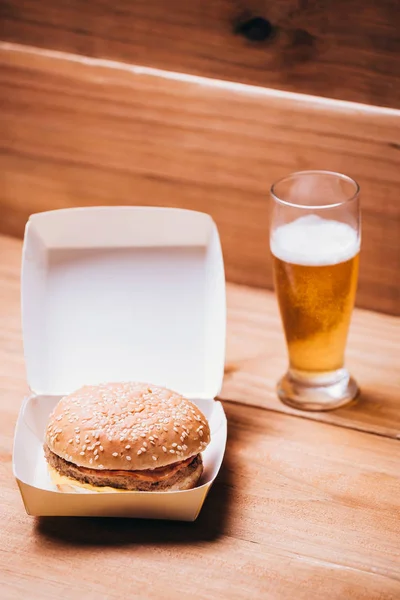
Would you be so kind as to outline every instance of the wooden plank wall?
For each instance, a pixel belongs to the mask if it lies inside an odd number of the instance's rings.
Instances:
[[[287,90],[378,105],[400,108],[400,13],[398,0],[279,0],[90,0],[1,0],[0,5],[0,36],[3,40],[166,69]]]
[[[229,281],[271,288],[271,268],[268,250],[268,188],[273,180],[295,170],[317,168],[344,171],[361,183],[363,208],[363,244],[358,305],[399,315],[400,229],[399,112],[290,94],[235,84],[224,84],[209,80],[171,75],[146,69],[3,43],[0,47],[0,232],[21,236],[28,215],[36,211],[77,205],[122,204],[168,205],[202,210],[212,214],[220,229]]]
[[[361,183],[364,233],[358,305],[400,315],[400,209],[398,168],[400,153],[400,12],[396,0],[207,0],[113,0],[58,0],[1,0],[0,5],[0,211],[0,232],[21,236],[29,213],[64,206],[103,204],[147,204],[181,206],[211,212],[221,230],[228,280],[262,287],[272,287],[267,235],[268,221],[268,189],[272,181],[294,170],[317,168],[344,171]],[[327,102],[297,93],[327,97]],[[252,85],[224,85],[224,80]]]

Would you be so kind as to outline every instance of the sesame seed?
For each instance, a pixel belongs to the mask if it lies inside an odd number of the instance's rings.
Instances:
[[[153,455],[152,458],[152,459],[156,461],[157,460],[157,456]]]
[[[203,431],[201,430],[200,429],[199,434],[202,438],[203,434]]]
[[[80,428],[78,427],[76,427],[75,430],[76,433],[80,433]]]
[[[104,451],[104,449],[102,445],[99,446],[100,451]]]
[[[115,451],[112,455],[112,456],[117,457],[118,457],[118,453],[116,452]]]
[[[93,464],[93,460],[91,457],[89,460],[90,465],[91,464]]]
[[[140,449],[137,453],[138,456],[142,454],[142,452]]]
[[[174,451],[176,450],[172,449],[171,448],[170,453],[174,454],[176,452]]]
[[[173,442],[175,443],[172,443],[172,447],[175,448],[173,447],[177,447],[177,443]]]
[[[173,430],[177,433],[179,433],[179,431],[177,427],[174,427]]]
[[[126,460],[131,461],[131,457],[130,456],[126,456]]]
[[[84,456],[85,454],[84,450],[83,452],[82,450],[80,453],[81,456]]]
[[[56,416],[56,420],[59,421],[62,419],[62,415],[61,415],[57,417]]]
[[[98,431],[97,430],[94,437],[97,439],[99,439],[100,435]]]
[[[151,440],[150,443],[153,447],[155,445],[155,441],[153,440]]]
[[[162,446],[163,451],[166,452],[167,452],[167,448],[164,446]]]
[[[147,442],[143,442],[143,445],[146,449],[147,447]]]
[[[70,444],[74,443],[73,442],[73,439],[72,438],[67,442]]]
[[[178,445],[177,448],[180,452],[182,450],[182,446]]]
[[[85,443],[82,447],[82,449],[84,452],[87,448],[87,446]]]
[[[97,447],[94,451],[94,455],[97,456],[98,454],[98,452]]]
[[[95,457],[95,460],[98,460],[99,458],[99,457],[97,454]]]
[[[125,449],[129,450],[131,447],[129,444],[125,446]]]

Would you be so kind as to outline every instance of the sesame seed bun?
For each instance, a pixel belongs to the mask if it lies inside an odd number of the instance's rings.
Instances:
[[[179,463],[186,469],[192,461],[186,462],[201,453],[210,442],[210,432],[207,420],[197,407],[178,393],[151,384],[135,383],[110,383],[96,386],[86,386],[61,399],[50,416],[45,437],[45,453],[49,463],[61,473],[71,475],[71,466],[89,470],[100,476],[100,471],[128,472],[141,471],[143,481],[145,477],[144,471],[153,471],[150,480],[156,480],[159,472],[166,479],[166,467],[171,466],[170,473],[173,465]]]

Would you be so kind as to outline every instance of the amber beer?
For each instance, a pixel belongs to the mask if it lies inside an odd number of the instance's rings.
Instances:
[[[310,375],[317,375],[341,369],[344,365],[344,354],[351,315],[354,304],[357,283],[359,256],[359,239],[355,230],[345,223],[323,219],[314,215],[308,215],[275,229],[271,241],[271,250],[273,254],[275,286],[288,347],[290,369]]]

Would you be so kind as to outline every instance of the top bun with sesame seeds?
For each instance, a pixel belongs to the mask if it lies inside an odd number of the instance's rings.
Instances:
[[[136,383],[109,383],[93,386],[85,386],[61,399],[50,416],[45,436],[45,454],[50,466],[60,474],[82,483],[97,486],[105,486],[126,489],[158,490],[163,489],[187,489],[194,486],[202,473],[201,453],[211,440],[208,422],[198,407],[176,392],[150,384]]]

